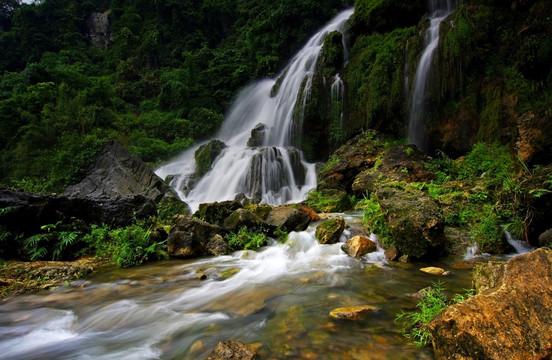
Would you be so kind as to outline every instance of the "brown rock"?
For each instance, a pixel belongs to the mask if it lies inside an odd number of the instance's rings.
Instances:
[[[395,261],[400,257],[400,253],[397,247],[396,246],[392,246],[388,249],[384,251],[386,252],[384,253],[387,260],[391,261]]]
[[[219,342],[212,352],[208,356],[205,360],[256,360],[261,359],[257,352],[255,348],[248,344],[241,342],[233,340],[225,340],[220,342]]]
[[[329,313],[329,316],[335,319],[357,320],[361,320],[369,314],[377,310],[376,306],[370,305],[360,305],[356,306],[353,306],[336,308]]]
[[[286,231],[301,231],[305,230],[310,222],[310,217],[303,212],[288,206],[281,206],[276,208],[273,208],[266,219],[266,224],[273,226],[278,227]]]
[[[507,263],[490,265],[491,270],[483,271],[493,279],[483,286],[479,286],[479,294],[461,303],[448,307],[429,324],[436,359],[548,359],[552,357],[552,267],[552,250],[543,248],[511,259]]]
[[[372,241],[366,237],[358,235],[349,239],[341,248],[344,252],[353,257],[360,257],[377,250],[377,245]]]
[[[213,239],[218,234],[224,234],[225,230],[219,226],[213,225],[186,215],[178,215],[174,217],[167,241],[169,255],[177,257],[196,257],[210,253],[208,249],[211,249],[212,253],[216,252],[215,249],[219,249],[220,242],[218,238]],[[214,241],[208,248],[208,245],[212,239]]]

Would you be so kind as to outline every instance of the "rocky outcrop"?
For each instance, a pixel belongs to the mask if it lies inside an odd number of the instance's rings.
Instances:
[[[264,140],[265,132],[266,127],[265,124],[259,123],[251,130],[251,135],[249,139],[248,138],[247,146],[252,147],[257,147],[262,145]]]
[[[199,179],[204,175],[211,170],[214,160],[219,156],[226,146],[224,143],[219,140],[211,140],[211,141],[201,146],[195,151],[194,156],[196,163],[196,174]]]
[[[205,222],[186,215],[178,215],[173,218],[167,241],[169,256],[188,258],[210,254],[215,255],[219,255],[220,243],[220,238],[214,238],[218,235],[222,236],[226,232],[222,227]]]
[[[142,219],[156,215],[156,203],[142,195],[137,195],[122,197],[99,197],[95,198],[87,197],[80,198],[50,195],[39,195],[5,189],[1,189],[0,194],[0,208],[5,209],[0,216],[0,224],[6,229],[18,233],[33,234],[39,232],[42,225],[54,224],[60,221],[64,223],[71,223],[78,219],[88,224],[106,224],[114,226],[126,226],[132,224],[138,219]]]
[[[411,188],[401,189],[388,186],[379,188],[376,193],[378,201],[385,215],[386,221],[392,238],[395,245],[401,254],[419,259],[442,252],[445,240],[444,235],[444,221],[438,204],[426,193]]]
[[[504,263],[490,263],[477,271],[474,280],[479,290],[479,294],[461,303],[448,307],[429,324],[436,359],[501,359],[547,359],[552,358],[552,292],[552,250],[542,248],[527,254],[517,256]]]
[[[349,239],[341,248],[344,252],[353,257],[361,257],[369,253],[377,250],[377,245],[371,240],[364,236],[357,235]]]
[[[108,10],[102,13],[95,12],[90,14],[86,21],[86,25],[88,40],[91,45],[96,47],[101,50],[106,50],[113,41],[113,35],[109,18],[110,10]]]
[[[71,197],[76,197],[80,198],[87,197],[95,198],[102,197],[109,197],[111,198],[129,196],[142,195],[152,200],[156,203],[160,203],[165,197],[176,198],[170,187],[160,178],[140,159],[126,150],[121,144],[112,141],[105,144],[103,148],[98,154],[96,159],[88,168],[86,178],[76,185],[70,186],[65,190],[64,195]]]
[[[259,360],[260,356],[257,352],[255,348],[248,344],[239,341],[231,340],[226,340],[219,342],[212,352],[208,356],[205,360]]]
[[[316,229],[315,236],[320,244],[333,244],[339,241],[340,237],[344,230],[345,226],[345,220],[341,217],[336,217],[338,218],[328,219],[323,221]]]
[[[276,227],[288,232],[295,231],[301,231],[305,230],[310,222],[310,217],[305,213],[299,210],[286,206],[281,206],[279,207],[273,208],[266,219],[266,222],[268,225]]]

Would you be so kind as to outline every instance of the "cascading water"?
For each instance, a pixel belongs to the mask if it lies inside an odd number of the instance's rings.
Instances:
[[[350,9],[342,12],[310,39],[307,43],[293,58],[277,80],[269,79],[253,84],[241,92],[229,112],[216,138],[228,145],[214,162],[211,171],[204,175],[190,191],[186,192],[191,174],[195,172],[194,153],[198,147],[190,149],[175,160],[157,169],[156,173],[162,178],[173,176],[171,184],[183,199],[195,211],[200,203],[234,199],[238,195],[242,194],[249,198],[274,205],[303,200],[308,192],[316,186],[315,166],[303,160],[302,153],[293,147],[293,138],[297,136],[298,126],[294,122],[294,111],[300,90],[308,91],[308,85],[314,74],[325,36],[335,30],[341,31],[345,23],[354,11]],[[254,147],[247,145],[253,129],[260,124],[264,126],[261,143]]]
[[[408,138],[410,142],[414,144],[423,151],[427,153],[427,144],[425,136],[425,112],[426,90],[434,53],[438,45],[439,39],[439,28],[442,21],[452,13],[453,9],[452,0],[429,0],[430,25],[426,32],[425,39],[426,46],[421,56],[415,76],[409,117]]]

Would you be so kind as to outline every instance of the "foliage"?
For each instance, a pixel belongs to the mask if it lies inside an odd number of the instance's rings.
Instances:
[[[480,142],[474,145],[471,152],[466,157],[462,163],[459,170],[459,179],[478,176],[487,177],[491,177],[500,181],[510,175],[513,170],[513,163],[510,154],[506,147],[495,144],[491,145]]]
[[[319,212],[340,212],[348,210],[352,205],[351,201],[348,195],[343,191],[338,190],[334,189],[326,189],[321,191],[315,190],[310,191],[307,195],[307,204],[314,209]]]
[[[475,294],[473,290],[467,290],[465,294],[457,294],[448,302],[442,282],[433,282],[432,286],[421,290],[422,298],[416,305],[417,310],[410,312],[403,312],[396,314],[395,320],[401,324],[402,330],[405,337],[412,340],[414,345],[421,347],[426,346],[431,341],[431,336],[428,330],[428,324],[450,304],[456,304],[464,301]]]
[[[73,250],[69,252],[65,251],[69,248],[74,247],[80,238],[80,232],[76,231],[62,231],[61,221],[55,224],[48,224],[41,226],[42,233],[36,234],[25,239],[23,243],[24,250],[28,253],[29,257],[32,261],[45,259],[49,257],[53,260],[71,259],[74,255]]]
[[[228,245],[236,249],[255,250],[262,246],[266,245],[268,240],[267,236],[263,233],[259,232],[253,232],[249,230],[244,226],[239,229],[238,233],[233,233],[229,234]]]
[[[393,240],[389,229],[387,225],[387,221],[385,217],[385,214],[380,205],[376,197],[375,193],[372,193],[370,197],[366,199],[362,200],[363,207],[363,222],[364,226],[377,235],[379,240],[384,246],[388,247],[393,245]]]

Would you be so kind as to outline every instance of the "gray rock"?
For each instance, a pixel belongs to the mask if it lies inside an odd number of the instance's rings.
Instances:
[[[281,206],[279,207],[273,208],[266,219],[266,223],[269,225],[281,228],[283,230],[288,232],[295,231],[301,231],[305,230],[310,222],[310,217],[302,211],[286,206]]]

